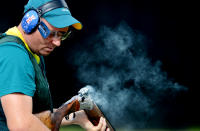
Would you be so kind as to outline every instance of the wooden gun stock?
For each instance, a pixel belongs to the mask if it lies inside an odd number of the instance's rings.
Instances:
[[[50,129],[52,130],[50,131],[59,131],[60,126],[62,121],[65,116],[71,113],[79,110],[80,108],[80,104],[78,100],[77,101],[76,97],[72,97],[72,98],[61,106],[53,113],[52,114],[48,112],[44,112],[39,114],[36,114],[37,117]]]
[[[77,99],[73,99],[75,100],[69,101],[64,104],[59,108],[57,109],[55,113],[53,113],[52,118],[52,123],[56,124],[55,125],[52,130],[53,131],[59,131],[60,125],[62,121],[65,116],[71,113],[79,110],[80,109],[80,105],[78,100]]]
[[[106,120],[107,128],[110,128],[110,131],[115,131],[115,130],[109,122],[101,111],[95,103],[94,104],[93,109],[91,110],[85,110],[86,114],[87,114],[88,118],[93,124],[93,125],[97,126],[95,125],[98,125],[100,118],[100,117],[104,117]]]

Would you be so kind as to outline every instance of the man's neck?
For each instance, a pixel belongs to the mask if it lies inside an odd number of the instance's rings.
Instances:
[[[36,59],[37,63],[41,62],[40,61],[40,60],[39,56],[32,50],[32,45],[30,44],[33,44],[33,40],[31,40],[32,36],[33,35],[29,35],[24,32],[21,26],[21,25],[20,23],[17,27],[17,28],[21,34],[26,44],[25,44],[27,48],[32,54]]]
[[[30,47],[29,44],[28,36],[25,34],[21,26],[21,22],[17,27],[20,32],[22,35],[22,36],[29,47]]]
[[[23,30],[21,24],[21,22],[17,27],[18,29],[21,33],[23,38],[31,51],[31,52],[35,53],[34,52],[31,48],[32,47],[31,44],[32,42],[30,38],[31,35],[27,35]]]

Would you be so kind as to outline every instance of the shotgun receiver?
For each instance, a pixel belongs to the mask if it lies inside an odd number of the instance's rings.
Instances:
[[[75,112],[79,110],[84,110],[89,119],[95,126],[98,125],[99,121],[101,116],[105,118],[106,118],[96,104],[93,102],[88,93],[88,88],[82,88],[78,93],[78,95],[74,96],[69,100],[59,107],[54,113],[50,114],[49,113],[40,115],[36,116],[52,131],[59,131],[60,125],[62,121],[62,119],[71,113]],[[115,131],[107,119],[106,120],[107,128],[110,128],[110,131]]]

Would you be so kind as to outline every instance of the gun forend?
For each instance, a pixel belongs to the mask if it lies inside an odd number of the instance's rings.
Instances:
[[[85,110],[86,114],[87,114],[88,118],[95,126],[98,125],[100,118],[100,117],[104,117],[106,120],[107,129],[108,128],[110,128],[110,131],[115,131],[115,130],[112,126],[108,120],[104,115],[102,112],[94,102],[93,109],[91,110]]]

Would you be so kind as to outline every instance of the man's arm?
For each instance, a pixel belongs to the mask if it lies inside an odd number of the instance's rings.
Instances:
[[[73,116],[74,115],[72,112],[69,116],[69,120],[66,120],[64,117],[61,124],[61,126],[63,126],[75,124],[80,126],[86,130],[89,131],[105,131],[106,127],[106,123],[104,119],[105,118],[101,118],[100,122],[99,122],[98,126],[94,126],[88,119],[87,115],[86,115],[85,111],[81,110],[80,111],[76,111],[75,113],[76,114],[74,119]],[[45,111],[35,114],[34,115],[40,119],[46,126],[50,128],[52,127],[51,122],[51,112],[49,111]],[[56,110],[57,109],[54,109],[54,113]],[[109,130],[110,129],[106,130],[109,131]]]
[[[49,130],[37,117],[32,114],[32,97],[23,94],[17,93],[12,93],[14,94],[9,94],[1,97],[1,101],[2,105],[7,121],[8,127],[10,131],[34,131],[38,130],[43,131],[49,131]]]
[[[10,131],[33,131],[38,130],[45,131],[49,131],[46,124],[42,123],[41,119],[51,118],[51,114],[50,111],[45,111],[34,115],[33,113],[32,115],[32,97],[23,94],[17,93],[12,93],[14,94],[9,94],[1,97],[1,101],[2,105],[7,121],[8,127]],[[99,126],[95,126],[88,120],[87,116],[83,110],[76,112],[76,117],[72,119],[72,114],[69,115],[70,120],[63,120],[61,125],[68,125],[75,124],[80,125],[80,126],[88,131],[105,131],[106,125],[106,123],[104,119],[101,119],[101,120],[98,125]]]
[[[104,118],[101,118],[101,119],[98,125],[96,126],[95,126],[89,121],[87,116],[85,112],[86,111],[81,110],[80,111],[76,111],[75,113],[76,114],[74,119],[73,116],[74,115],[72,112],[69,116],[69,120],[66,120],[64,117],[61,124],[61,126],[75,124],[80,126],[86,130],[89,131],[105,131],[106,127],[106,122]],[[44,124],[50,128],[52,127],[51,122],[51,112],[49,111],[45,111],[35,114],[34,115],[40,119]],[[107,131],[110,131],[110,129],[107,129]],[[54,113],[56,110],[57,109],[54,109]]]

